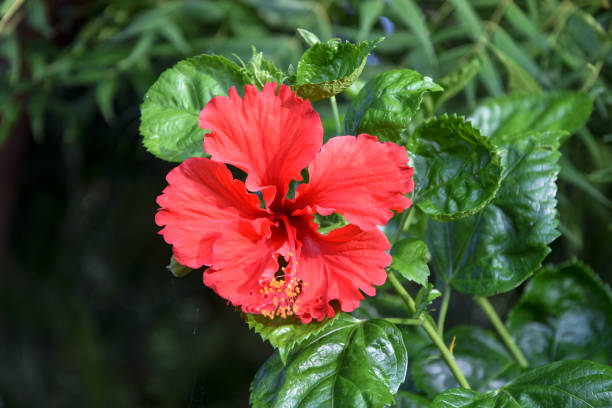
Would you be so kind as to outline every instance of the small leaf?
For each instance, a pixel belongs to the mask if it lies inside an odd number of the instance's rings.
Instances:
[[[312,46],[317,43],[321,42],[319,38],[313,33],[307,30],[301,28],[297,28],[297,31],[305,42],[310,46]]]
[[[355,44],[347,42],[343,43],[339,40],[333,39],[323,43],[316,43],[307,50],[301,57],[297,67],[296,84],[291,87],[301,97],[315,101],[331,97],[340,93],[351,85],[360,75],[365,65],[367,57],[370,53],[382,39],[374,41],[366,41]]]
[[[578,361],[574,360],[558,362],[526,372],[496,391],[484,393],[458,388],[451,389],[437,396],[431,404],[431,408],[526,408],[589,407],[612,407],[612,367],[588,361]]]
[[[586,123],[592,111],[593,99],[586,94],[577,92],[561,91],[559,92],[534,94],[530,95],[510,95],[488,100],[478,106],[468,119],[476,127],[485,135],[490,137],[523,132],[550,131],[561,130],[572,134]]]
[[[342,407],[381,407],[393,403],[393,396],[405,378],[407,363],[407,354],[399,328],[383,320],[371,320],[361,321],[342,313],[316,337],[301,345],[289,354],[286,366],[282,362],[279,353],[274,353],[259,370],[251,386],[252,391],[250,401],[254,408],[271,407],[277,408],[335,406]]]
[[[420,288],[415,299],[415,316],[420,316],[434,300],[441,296],[441,292],[435,288],[433,284],[427,283],[424,287]]]
[[[377,136],[380,140],[398,142],[405,132],[412,117],[418,111],[424,92],[439,91],[443,89],[428,77],[423,76],[415,71],[404,69],[402,70],[390,70],[379,74],[369,81],[365,85],[348,107],[344,122],[345,133],[355,135],[362,133],[366,133]]]
[[[165,70],[148,91],[141,106],[141,122],[139,130],[144,138],[143,142],[148,151],[160,158],[169,161],[181,162],[191,157],[204,157],[203,140],[205,132],[198,126],[198,115],[207,102],[215,96],[228,94],[229,89],[234,85],[240,92],[249,80],[236,64],[220,56],[202,55],[178,62],[172,69]]]
[[[250,61],[244,68],[244,73],[250,78],[250,82],[256,85],[261,90],[267,82],[274,82],[281,85],[287,78],[284,72],[277,68],[272,62],[265,59],[262,52],[257,52],[256,48],[252,46],[252,56]]]
[[[179,278],[183,277],[187,275],[193,271],[194,270],[190,268],[180,264],[177,262],[174,256],[172,256],[170,262],[171,263],[165,267],[176,277]]]
[[[414,163],[414,178],[415,182],[414,201],[418,207],[430,217],[443,221],[456,220],[476,213],[492,200],[500,186],[502,172],[501,155],[488,139],[461,117],[443,115],[419,126],[406,143],[407,150]]]
[[[605,363],[612,361],[612,290],[592,270],[577,261],[572,261],[556,268],[546,268],[537,273],[529,283],[518,303],[509,314],[507,325],[511,333],[529,361],[533,364],[538,365],[565,359],[587,359]]]
[[[406,279],[413,281],[425,287],[430,273],[427,263],[430,261],[431,257],[426,244],[423,241],[415,239],[403,239],[394,244],[391,253],[393,257],[390,268],[397,272]]]
[[[444,336],[446,344],[450,344],[455,337],[455,346],[453,352],[459,366],[470,384],[475,390],[486,391],[496,389],[503,385],[516,376],[520,369],[506,349],[497,339],[494,334],[480,328],[471,326],[457,326],[446,332]],[[412,376],[418,388],[431,397],[433,397],[447,389],[459,386],[450,370],[440,355],[439,350],[431,344],[420,350],[414,359],[412,367]]]
[[[504,169],[501,186],[493,200],[481,211],[473,216],[448,223],[440,223],[430,220],[427,233],[434,269],[455,289],[463,293],[484,296],[489,296],[511,290],[540,268],[541,262],[550,251],[548,245],[558,236],[556,212],[556,180],[559,169],[557,162],[560,155],[557,149],[560,132],[525,133],[496,137],[491,140],[502,152],[502,164]]]
[[[294,317],[286,319],[276,318],[272,320],[262,315],[245,314],[244,316],[248,326],[260,335],[264,341],[269,341],[272,346],[278,349],[283,364],[287,363],[287,357],[296,345],[306,340],[319,332],[335,319],[325,319],[320,322],[314,321],[307,324],[302,324],[300,320]]]

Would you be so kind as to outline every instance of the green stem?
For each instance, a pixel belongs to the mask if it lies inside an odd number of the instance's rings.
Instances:
[[[449,302],[451,293],[451,289],[448,284],[444,290],[441,307],[440,312],[438,318],[438,335],[443,336],[445,320],[446,318]]]
[[[342,130],[341,127],[339,113],[335,96],[332,96],[330,99],[332,109],[335,121],[336,131],[336,135],[340,135]]]
[[[443,358],[461,387],[468,389],[470,389],[470,386],[463,374],[459,368],[453,355],[446,346],[442,338],[438,333],[435,326],[431,318],[427,313],[423,313],[423,321],[422,325],[425,330],[433,342],[440,351]],[[392,271],[388,271],[388,279],[390,283],[411,311],[413,314],[416,310],[414,300],[397,279],[395,275]]]
[[[397,318],[385,318],[386,321],[397,325],[413,325],[417,326],[423,324],[423,320],[419,319],[415,319]]]
[[[495,328],[505,344],[516,360],[521,368],[525,368],[529,365],[523,354],[517,345],[513,340],[510,334],[501,320],[499,316],[491,304],[486,297],[475,296],[474,299],[477,304],[482,308]]]
[[[414,211],[413,210],[414,206],[411,206],[408,210],[403,213],[398,225],[398,228],[391,244],[393,245],[400,239],[401,235],[402,232],[405,227],[405,226],[409,226],[412,220]]]

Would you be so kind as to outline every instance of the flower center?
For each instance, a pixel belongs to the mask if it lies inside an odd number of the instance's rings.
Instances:
[[[270,303],[260,309],[262,315],[272,319],[278,316],[284,319],[299,312],[299,296],[302,291],[302,285],[306,285],[299,279],[289,275],[294,275],[297,269],[297,261],[294,260],[291,269],[286,266],[290,264],[282,257],[279,257],[279,268],[275,275],[274,279],[270,281],[261,288],[260,292],[265,299],[272,299]],[[294,256],[289,252],[289,258]]]

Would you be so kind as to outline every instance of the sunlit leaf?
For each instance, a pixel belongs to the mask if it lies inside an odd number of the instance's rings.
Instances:
[[[236,64],[220,56],[202,55],[179,62],[173,67],[163,72],[147,93],[141,106],[141,117],[140,132],[144,139],[143,142],[148,151],[160,158],[169,161],[181,162],[190,157],[205,157],[203,146],[204,131],[198,126],[198,115],[209,100],[218,95],[226,95],[232,86],[236,86],[237,90],[242,91],[248,79]]]
[[[345,133],[356,135],[362,133],[366,133],[377,136],[383,141],[399,141],[406,130],[409,122],[418,109],[424,92],[439,91],[443,89],[429,78],[411,70],[403,69],[401,70],[390,70],[380,74],[368,81],[348,107],[344,122]]]
[[[254,408],[271,407],[281,407],[285,408],[298,407],[342,406],[351,407],[381,407],[393,403],[393,395],[405,378],[407,363],[407,354],[399,329],[384,320],[371,320],[361,321],[343,313],[313,339],[301,345],[289,354],[286,365],[283,364],[278,352],[272,355],[257,373],[251,387],[251,403]]]
[[[365,65],[367,57],[370,53],[382,39],[375,41],[366,41],[355,44],[348,42],[342,42],[336,38],[323,43],[315,43],[303,54],[297,66],[296,84],[291,87],[297,92],[298,96],[314,101],[331,97],[341,92],[350,86],[360,75]]]
[[[431,259],[427,246],[422,240],[412,239],[403,239],[394,244],[391,253],[393,257],[390,268],[397,272],[406,279],[413,281],[423,286],[426,285],[430,272],[427,264]]]

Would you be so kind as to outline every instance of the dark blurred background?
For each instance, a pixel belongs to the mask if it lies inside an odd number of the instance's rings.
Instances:
[[[206,1],[114,0],[110,1],[3,0],[0,4],[0,315],[0,407],[121,407],[144,406],[247,407],[249,381],[273,349],[247,328],[239,314],[202,284],[199,271],[177,280],[165,269],[171,253],[154,224],[155,199],[165,186],[165,174],[175,165],[158,160],[143,149],[138,131],[140,101],[159,73],[183,58],[205,52],[249,60],[252,44],[283,69],[296,64],[305,46],[294,29],[306,28],[325,40],[334,37],[355,41],[388,36],[369,59],[362,80],[393,67],[407,67],[436,79],[478,57],[483,62],[479,75],[460,93],[441,107],[440,111],[468,113],[479,99],[509,92],[564,89],[585,90],[596,98],[591,121],[564,145],[559,191],[560,228],[564,235],[554,243],[549,263],[579,257],[607,281],[612,281],[611,226],[612,134],[609,115],[612,104],[610,6],[609,1],[563,1],[461,0],[417,2],[413,0],[320,1],[276,0]],[[471,321],[487,325],[466,297],[452,297],[448,325]],[[333,131],[328,101],[315,104],[330,135]],[[502,314],[520,291],[494,299]],[[339,96],[341,112],[352,94]]]

